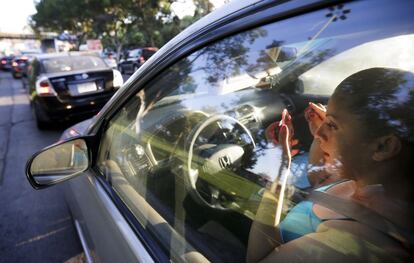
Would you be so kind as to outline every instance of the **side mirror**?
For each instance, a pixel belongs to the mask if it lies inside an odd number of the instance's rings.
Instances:
[[[74,139],[52,145],[33,155],[31,159],[27,162],[26,169],[26,175],[33,188],[38,189],[47,187],[72,178],[87,170],[90,166],[89,150],[84,139],[80,138],[74,138]]]

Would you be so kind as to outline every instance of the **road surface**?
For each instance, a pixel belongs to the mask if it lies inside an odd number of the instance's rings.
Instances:
[[[34,190],[26,180],[24,171],[27,159],[35,152],[57,141],[63,128],[47,131],[39,131],[32,116],[27,96],[21,85],[21,81],[13,79],[10,72],[0,71],[0,262],[84,262],[85,258],[67,206],[65,201],[61,185],[38,191]]]

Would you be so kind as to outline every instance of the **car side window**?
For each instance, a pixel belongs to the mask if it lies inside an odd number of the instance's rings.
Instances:
[[[371,13],[364,12],[374,3],[360,2],[340,5],[265,25],[230,36],[202,48],[183,58],[157,76],[124,104],[107,124],[99,150],[98,167],[139,223],[151,233],[173,261],[246,261],[249,234],[265,192],[274,183],[285,192],[280,199],[280,215],[281,219],[317,185],[309,177],[309,152],[313,139],[304,116],[304,111],[310,101],[326,104],[337,85],[351,74],[366,68],[381,67],[403,68],[414,71],[410,58],[396,55],[402,52],[413,54],[414,38],[410,11],[384,1],[388,7]],[[297,140],[290,175],[282,170],[282,151],[275,130],[268,128],[280,120],[283,109],[287,109],[293,119],[294,135]],[[380,31],[375,30],[375,21],[385,21]]]

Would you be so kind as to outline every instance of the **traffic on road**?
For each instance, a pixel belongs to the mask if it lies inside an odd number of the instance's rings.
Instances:
[[[36,123],[32,114],[26,90],[23,89],[22,82],[13,78],[10,72],[0,70],[0,201],[1,206],[0,213],[0,262],[86,262],[76,230],[71,219],[71,215],[62,192],[63,186],[41,192],[33,191],[28,183],[24,172],[25,168],[25,161],[35,152],[53,143],[57,142],[61,133],[64,128],[57,126],[52,129],[41,131],[36,127]]]

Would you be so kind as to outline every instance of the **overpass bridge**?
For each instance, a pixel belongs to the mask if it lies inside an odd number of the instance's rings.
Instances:
[[[23,33],[10,33],[0,32],[0,40],[5,39],[10,39],[29,40],[34,40],[49,39],[53,39],[57,37],[59,35],[56,33],[43,33],[39,34]]]

